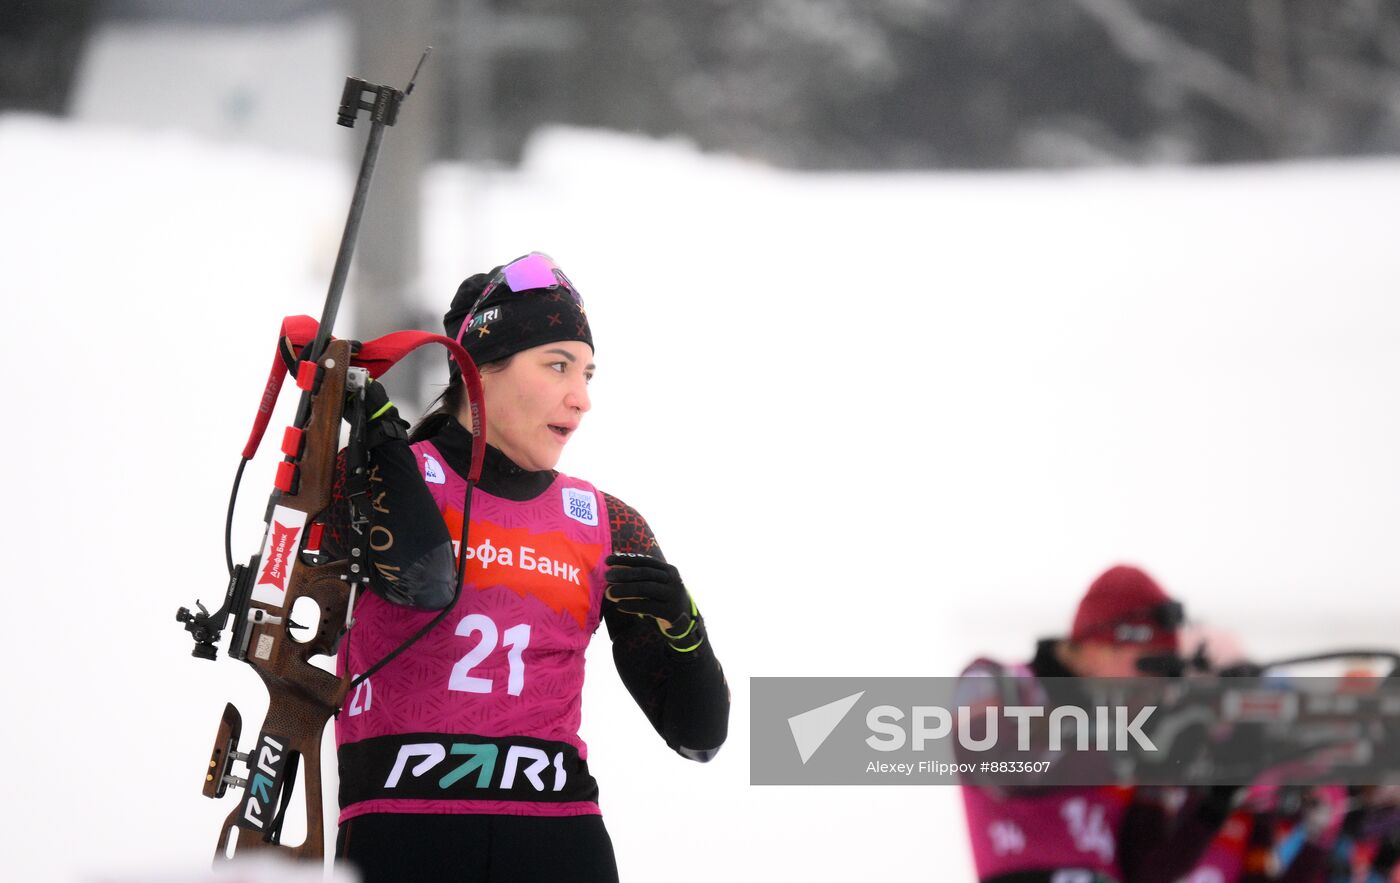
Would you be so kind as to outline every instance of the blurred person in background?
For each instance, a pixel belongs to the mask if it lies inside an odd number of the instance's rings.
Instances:
[[[1190,871],[1225,822],[1235,788],[1193,789],[1182,803],[1170,789],[1114,785],[1092,786],[963,785],[962,792],[977,875],[981,883],[1171,883]],[[1162,662],[1177,659],[1184,609],[1139,567],[1117,565],[1096,577],[1078,604],[1068,638],[1040,639],[1030,662],[1007,664],[978,658],[962,673],[958,704],[977,707],[1082,704],[1086,701],[1074,679],[1143,677],[1170,669]]]
[[[703,762],[714,756],[727,735],[729,692],[697,607],[641,514],[625,503],[553,468],[591,406],[588,385],[595,370],[592,334],[581,296],[550,258],[536,252],[462,282],[444,319],[446,334],[459,340],[482,371],[487,449],[480,483],[472,493],[464,583],[457,586],[454,540],[460,533],[473,441],[467,388],[455,364],[447,390],[411,435],[379,383],[369,387],[373,592],[362,598],[338,662],[340,673],[363,673],[452,604],[452,612],[352,694],[336,722],[341,812],[336,856],[354,866],[368,883],[379,881],[616,881],[618,876],[611,840],[603,823],[585,745],[579,737],[585,650],[600,621],[606,621],[618,674],[657,732],[682,757]],[[346,518],[331,526],[332,546],[344,546]],[[691,861],[682,839],[675,861]]]

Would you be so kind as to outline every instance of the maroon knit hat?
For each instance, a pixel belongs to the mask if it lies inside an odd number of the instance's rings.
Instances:
[[[1182,606],[1170,598],[1152,577],[1136,567],[1119,565],[1109,569],[1094,580],[1077,608],[1070,637],[1074,641],[1091,640],[1117,644],[1145,645],[1174,651],[1178,649],[1178,630],[1182,620]]]

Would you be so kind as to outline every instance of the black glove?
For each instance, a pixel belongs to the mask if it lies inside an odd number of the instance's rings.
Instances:
[[[368,377],[364,401],[366,424],[366,444],[371,450],[389,439],[407,440],[409,423],[401,418],[384,385]]]
[[[685,652],[699,646],[704,640],[698,612],[675,567],[657,558],[633,554],[612,554],[604,562],[609,566],[604,577],[608,585],[604,599],[613,603],[620,612],[653,619],[674,649]]]

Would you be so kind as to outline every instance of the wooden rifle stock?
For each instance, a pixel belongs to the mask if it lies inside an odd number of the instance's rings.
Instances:
[[[307,419],[295,490],[277,498],[257,578],[259,588],[268,587],[261,600],[256,596],[248,603],[243,659],[255,669],[269,690],[269,707],[252,750],[247,756],[237,754],[238,714],[231,704],[226,708],[205,791],[227,776],[242,784],[230,771],[234,761],[245,758],[249,769],[242,801],[229,814],[219,835],[215,859],[227,857],[230,837],[235,837],[235,853],[269,847],[298,858],[319,859],[324,853],[320,745],[325,724],[343,703],[349,682],[310,663],[313,656],[334,654],[349,618],[351,594],[350,563],[346,560],[317,565],[304,564],[298,557],[299,536],[282,533],[276,514],[286,511],[302,513],[306,523],[325,512],[331,502],[350,356],[350,343],[332,340],[319,362],[321,378]],[[279,843],[284,812],[289,803],[298,765],[304,764],[307,837],[302,845],[288,848]],[[303,642],[292,635],[291,610],[303,596],[315,602],[320,616],[313,635]],[[272,599],[279,578],[286,582],[281,604]],[[283,542],[281,558],[276,557],[276,543]]]

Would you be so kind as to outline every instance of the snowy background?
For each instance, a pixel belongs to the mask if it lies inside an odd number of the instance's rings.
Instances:
[[[1081,591],[1102,568],[1123,560],[1147,567],[1202,623],[1235,632],[1255,658],[1349,644],[1399,645],[1400,416],[1392,389],[1400,364],[1400,263],[1396,259],[1400,159],[1196,170],[797,175],[667,142],[559,127],[537,133],[517,171],[434,165],[424,188],[424,307],[439,312],[462,276],[535,248],[552,253],[585,293],[599,351],[593,410],[560,464],[643,511],[702,606],[734,694],[730,741],[712,765],[690,765],[667,751],[620,685],[601,634],[592,652],[583,728],[624,879],[971,879],[960,797],[950,788],[754,788],[748,783],[748,679],[753,676],[952,675],[975,654],[1024,658],[1036,636],[1063,632]],[[231,800],[208,802],[197,793],[220,709],[231,698],[255,730],[266,691],[242,665],[196,661],[173,612],[200,597],[213,607],[224,590],[222,531],[227,494],[284,314],[319,314],[353,180],[338,158],[78,115],[68,120],[0,114],[0,259],[10,384],[5,560],[13,577],[10,630],[0,655],[7,674],[0,876],[18,881],[176,878],[201,874]],[[248,473],[233,542],[237,559],[253,554],[275,458],[269,446]],[[362,135],[329,124],[341,83],[328,77],[303,97],[331,135],[357,146]],[[355,337],[356,316],[345,312],[337,330]],[[290,419],[290,395],[272,427]]]

